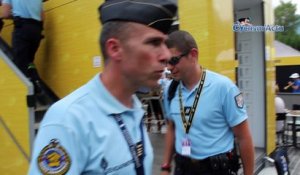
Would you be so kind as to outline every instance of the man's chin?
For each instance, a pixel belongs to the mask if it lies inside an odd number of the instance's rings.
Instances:
[[[159,87],[158,80],[156,81],[154,81],[148,84],[148,87],[152,89],[153,88]]]

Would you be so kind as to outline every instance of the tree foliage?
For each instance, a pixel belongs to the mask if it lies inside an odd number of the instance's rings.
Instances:
[[[292,4],[292,2],[286,2],[280,1],[280,5],[275,8],[275,24],[277,25],[284,26],[285,30],[284,32],[277,32],[275,35],[276,40],[278,40],[298,50],[300,50],[300,36],[296,31],[300,24],[300,15],[297,15],[296,12],[297,8],[296,4]]]

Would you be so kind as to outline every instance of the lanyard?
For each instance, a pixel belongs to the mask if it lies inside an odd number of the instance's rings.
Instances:
[[[194,116],[197,106],[204,83],[206,74],[206,70],[204,69],[202,74],[200,83],[194,100],[193,105],[189,114],[189,120],[187,121],[185,117],[185,114],[183,106],[182,95],[181,84],[179,84],[179,96],[180,106],[181,116],[184,128],[185,128],[185,133],[188,134],[189,132],[190,127],[191,127]]]
[[[118,124],[127,143],[129,147],[129,149],[133,158],[134,164],[135,164],[135,168],[137,175],[144,175],[144,172],[143,161],[145,153],[144,150],[144,134],[143,129],[143,125],[142,121],[140,125],[141,135],[142,140],[140,143],[134,144],[132,139],[130,135],[129,134],[128,130],[125,125],[120,115],[118,114],[114,114],[113,116],[116,121]]]

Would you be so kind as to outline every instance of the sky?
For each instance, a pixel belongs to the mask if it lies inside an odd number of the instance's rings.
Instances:
[[[293,5],[294,4],[297,4],[297,9],[296,14],[299,14],[300,16],[300,0],[282,0],[283,2],[287,2],[291,1]],[[279,5],[280,5],[280,0],[272,0],[272,3],[274,8]]]

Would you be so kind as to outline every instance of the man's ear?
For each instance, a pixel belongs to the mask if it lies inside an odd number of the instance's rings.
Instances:
[[[121,45],[120,40],[119,40],[115,38],[111,38],[107,40],[105,44],[105,47],[107,51],[108,57],[114,59],[120,59],[121,57],[122,49]]]
[[[198,59],[198,50],[196,48],[192,48],[190,51],[190,56],[191,54],[192,58],[196,58],[196,62]]]

